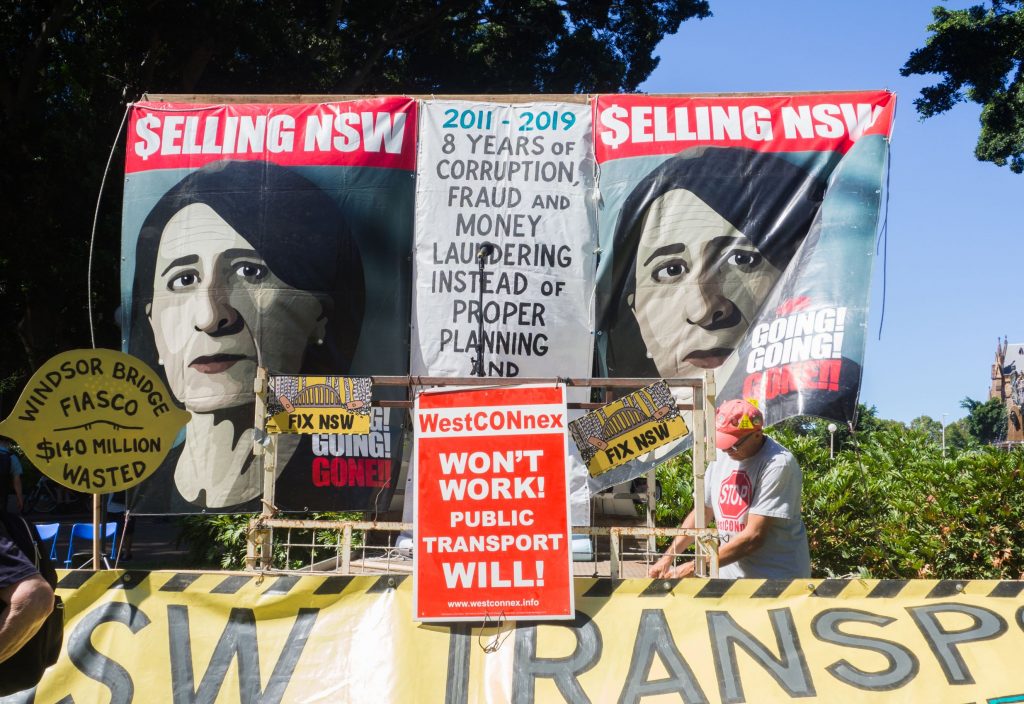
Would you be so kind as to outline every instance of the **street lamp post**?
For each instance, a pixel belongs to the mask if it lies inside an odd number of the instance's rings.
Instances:
[[[830,422],[827,427],[830,434],[830,460],[834,458],[834,433],[836,432],[837,428],[836,424]]]

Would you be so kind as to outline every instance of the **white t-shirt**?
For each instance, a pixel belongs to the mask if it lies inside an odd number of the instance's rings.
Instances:
[[[720,568],[720,578],[773,578],[782,579],[810,577],[810,562],[807,535],[801,516],[802,474],[793,454],[766,435],[764,445],[754,456],[742,461],[733,460],[721,451],[709,466],[705,478],[705,502],[713,511],[722,542],[726,543],[745,528],[749,513],[773,518],[762,545],[751,554],[733,563]]]

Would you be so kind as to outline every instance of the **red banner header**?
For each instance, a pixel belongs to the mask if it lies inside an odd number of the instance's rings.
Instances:
[[[400,96],[332,103],[310,104],[246,104],[212,105],[139,102],[132,107],[126,156],[126,173],[173,168],[199,168],[208,163],[224,159],[239,160],[265,160],[287,166],[364,166],[413,170],[415,165],[416,101]]]
[[[599,163],[621,158],[676,153],[696,146],[735,146],[772,152],[828,151],[846,152],[860,136],[873,134],[890,135],[895,111],[895,94],[885,91],[776,96],[659,97],[636,95],[602,95],[594,103],[595,152]]]

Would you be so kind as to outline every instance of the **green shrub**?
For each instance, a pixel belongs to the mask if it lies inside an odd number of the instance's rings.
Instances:
[[[180,522],[180,536],[188,545],[192,564],[197,568],[216,568],[234,570],[244,569],[247,546],[246,535],[252,514],[203,514],[183,517]],[[299,569],[309,567],[312,561],[326,559],[335,553],[335,546],[341,545],[342,533],[338,530],[308,530],[290,529],[290,540],[292,544],[313,544],[324,547],[315,551],[308,547],[294,547],[288,549],[281,538],[281,529],[274,533],[279,538],[274,541],[273,564],[276,568]],[[288,518],[333,521],[362,521],[362,514],[355,512],[317,513],[297,515],[288,514]],[[353,531],[353,546],[359,545],[363,539],[362,531]]]

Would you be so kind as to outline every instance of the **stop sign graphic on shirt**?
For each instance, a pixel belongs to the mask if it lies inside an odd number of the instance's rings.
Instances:
[[[738,520],[748,509],[752,495],[752,483],[746,472],[736,470],[721,483],[719,493],[719,509],[722,516],[729,519]]]

